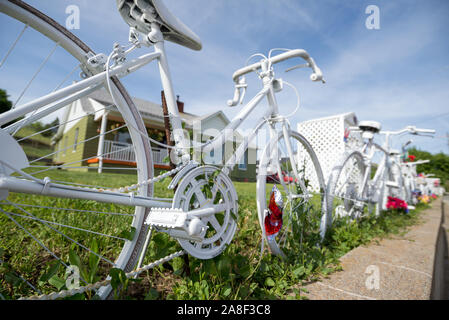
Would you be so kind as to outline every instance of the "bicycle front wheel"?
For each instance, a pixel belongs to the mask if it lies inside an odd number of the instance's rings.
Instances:
[[[401,166],[397,163],[392,163],[389,172],[389,179],[390,183],[388,193],[391,196],[396,197],[407,202],[408,202],[410,197],[409,195],[410,193],[406,185],[404,177],[402,171]]]
[[[265,148],[260,159],[259,170],[257,181],[257,202],[259,221],[264,237],[272,253],[280,256],[294,259],[300,251],[302,246],[306,241],[315,244],[323,239],[320,231],[323,218],[326,214],[326,195],[325,184],[321,168],[317,157],[308,141],[299,133],[289,130],[285,136],[281,131],[273,138]],[[283,200],[282,219],[273,230],[270,218],[269,199],[273,186],[276,186],[282,195]]]
[[[116,77],[111,77],[111,87],[115,100],[101,86],[93,86],[76,93],[78,99],[66,100],[67,96],[61,95],[57,101],[42,105],[2,125],[0,132],[2,151],[0,156],[0,298],[13,299],[45,294],[86,285],[107,278],[112,268],[119,268],[127,272],[133,270],[144,242],[147,229],[144,222],[149,209],[141,206],[107,203],[106,197],[116,196],[152,198],[153,186],[145,182],[153,177],[152,153],[142,118],[128,93]],[[0,87],[7,89],[14,99],[15,112],[26,99],[30,104],[75,80],[80,81],[102,72],[87,62],[89,57],[96,56],[89,47],[62,26],[38,10],[19,0],[0,1],[0,24],[19,35],[8,52],[3,52]],[[105,286],[96,292],[102,298],[111,297],[111,286]],[[79,283],[65,281],[70,269]],[[49,48],[49,54],[37,62],[42,49]],[[118,136],[126,139],[126,143],[113,145]],[[99,152],[99,141],[103,141],[103,151]],[[102,174],[98,164],[103,161]],[[136,188],[118,188],[132,185]],[[81,72],[82,77],[73,76]],[[51,191],[58,189],[59,195]]]

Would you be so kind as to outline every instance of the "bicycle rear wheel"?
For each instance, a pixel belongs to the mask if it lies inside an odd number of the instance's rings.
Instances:
[[[344,156],[340,164],[334,167],[329,177],[327,186],[328,194],[328,201],[327,206],[328,217],[326,227],[329,228],[332,224],[334,218],[338,218],[348,216],[352,219],[358,219],[368,210],[366,200],[363,193],[363,179],[366,171],[366,167],[364,163],[363,156],[360,152],[355,151]]]
[[[87,193],[129,194],[130,198],[138,196],[148,198],[153,197],[153,185],[144,182],[153,177],[153,168],[151,147],[146,136],[146,128],[138,111],[127,91],[116,77],[111,77],[111,88],[118,105],[114,106],[108,92],[100,87],[91,87],[80,95],[78,99],[67,104],[63,113],[47,105],[3,125],[0,131],[2,148],[13,152],[20,157],[14,160],[7,151],[0,154],[0,165],[4,178],[14,177],[23,182],[32,182],[42,185],[42,195],[37,195],[12,189],[2,179],[0,186],[0,297],[14,299],[66,289],[65,272],[74,263],[80,270],[80,287],[106,278],[112,268],[119,268],[127,272],[133,270],[145,240],[147,229],[144,223],[148,211],[145,207],[106,203],[100,200],[82,200],[63,197],[46,196],[46,188],[56,184],[65,186],[69,190],[75,190]],[[95,55],[89,47],[62,26],[38,10],[19,0],[0,1],[0,24],[12,31],[22,31],[2,60],[0,70],[4,74],[0,86],[13,94],[15,109],[20,109],[22,101],[46,95],[55,88],[53,79],[59,79],[57,89],[71,80],[83,80],[73,76],[74,71],[81,72],[84,78],[92,76],[100,71],[87,62],[88,58]],[[129,147],[106,150],[100,155],[97,151],[98,140],[103,136],[106,140],[120,134],[127,138]],[[37,59],[41,48],[53,48],[45,60],[33,68],[27,64]],[[104,299],[112,296],[111,286],[106,286],[97,291],[97,295]],[[127,164],[113,159],[114,155],[126,153],[132,155]],[[98,134],[100,120],[107,117],[107,132]],[[38,69],[30,81],[24,80],[26,71]],[[100,159],[104,162],[103,173],[97,173]],[[133,190],[119,187],[142,183]],[[44,76],[40,70],[48,70],[50,77]],[[26,40],[24,45],[18,40],[23,36]],[[39,84],[33,83],[35,79],[40,80]]]
[[[320,230],[323,218],[326,214],[326,191],[322,171],[317,158],[311,146],[303,136],[293,131],[287,131],[288,138],[281,132],[271,140],[262,153],[259,166],[259,173],[257,179],[257,201],[259,221],[264,236],[272,253],[276,255],[295,259],[304,241],[308,241],[315,244],[323,239]],[[267,234],[267,225],[268,221],[270,192],[275,184],[282,194],[283,200],[282,226],[278,232],[271,234]]]

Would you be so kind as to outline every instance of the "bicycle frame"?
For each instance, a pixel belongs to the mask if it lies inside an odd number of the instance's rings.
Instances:
[[[287,126],[283,118],[279,118],[277,101],[274,93],[273,82],[269,82],[264,85],[264,88],[255,95],[242,109],[225,128],[221,134],[204,146],[204,152],[209,152],[213,149],[215,149],[224,144],[233,133],[256,108],[263,99],[266,98],[268,102],[268,109],[260,119],[256,122],[256,126],[252,128],[251,133],[243,136],[243,141],[237,148],[233,154],[226,162],[223,168],[223,172],[228,173],[232,170],[236,163],[240,161],[248,147],[255,137],[262,126],[268,121],[270,121],[269,130],[270,128],[270,138],[275,136],[275,122],[282,122],[282,129],[286,130]]]
[[[370,138],[369,141],[365,143],[362,149],[362,153],[366,158],[365,162],[367,169],[363,178],[361,196],[366,195],[369,201],[373,201],[374,195],[371,194],[371,190],[367,190],[368,187],[373,187],[379,184],[380,180],[384,178],[385,172],[390,166],[388,151],[372,141]],[[373,163],[372,160],[377,150],[383,153],[382,159],[379,165],[373,178],[371,179],[371,175]],[[379,191],[377,187],[375,191]]]
[[[224,165],[222,171],[227,174],[232,170],[235,164],[239,162],[262,126],[266,121],[270,121],[270,138],[275,136],[275,122],[282,122],[282,129],[285,136],[288,130],[287,125],[283,118],[279,116],[278,104],[276,99],[275,92],[280,91],[277,80],[269,72],[270,64],[282,61],[295,54],[299,56],[304,55],[302,50],[289,55],[285,55],[277,59],[273,58],[273,61],[264,61],[259,63],[263,73],[267,73],[262,79],[264,86],[242,109],[223,130],[223,133],[213,139],[203,146],[203,152],[207,153],[223,145],[234,131],[238,129],[249,114],[253,112],[262,100],[266,98],[268,102],[268,109],[261,118],[257,121],[250,134],[244,136],[243,141]],[[164,91],[167,96],[167,105],[172,123],[172,130],[174,134],[175,146],[178,150],[178,154],[182,153],[184,157],[189,156],[187,151],[190,147],[190,141],[185,138],[182,127],[176,103],[171,77],[165,52],[164,41],[162,40],[155,44],[155,52],[159,54],[158,60],[161,79]],[[255,69],[254,65],[241,69],[246,73]],[[293,154],[291,150],[291,146],[288,146],[290,158],[294,161]],[[239,75],[235,73],[233,77],[235,81]],[[156,30],[160,32],[159,27],[155,25]],[[318,75],[318,80],[321,80]]]
[[[434,130],[422,129],[418,129],[412,126],[407,126],[406,128],[396,131],[381,131],[380,133],[385,135],[385,139],[383,147],[375,143],[374,143],[372,138],[367,141],[362,148],[362,153],[365,157],[367,169],[363,181],[362,195],[366,195],[369,200],[377,202],[374,196],[367,189],[369,186],[374,187],[379,185],[381,178],[386,184],[389,178],[384,175],[390,171],[393,165],[395,164],[401,167],[400,159],[396,159],[391,153],[390,145],[392,136],[398,136],[407,133],[411,133],[415,134],[422,133],[434,133]],[[376,151],[379,151],[383,153],[382,159],[376,171],[376,173],[371,180],[372,160]],[[394,177],[394,183],[399,183],[399,181],[401,172],[395,174],[393,171]],[[379,191],[378,187],[375,191]]]
[[[85,54],[86,67],[82,69],[86,78],[78,82],[60,89],[24,104],[0,115],[0,125],[3,125],[32,112],[32,116],[23,119],[3,129],[10,134],[29,122],[37,120],[89,94],[105,85],[111,77],[123,77],[139,69],[153,60],[157,60],[163,89],[164,90],[175,142],[175,149],[185,165],[190,160],[190,141],[185,138],[177,106],[162,34],[157,23],[152,23],[153,35],[160,40],[153,43],[154,52],[146,54],[132,60],[122,62],[110,67],[106,63],[104,55]],[[281,122],[283,134],[288,142],[289,127],[284,118],[279,116],[275,92],[281,90],[281,85],[277,82],[271,69],[272,64],[294,57],[301,57],[306,60],[314,72],[310,77],[312,81],[323,81],[321,71],[315,64],[313,60],[304,50],[295,49],[238,70],[233,76],[234,81],[242,75],[256,69],[262,69],[264,87],[254,98],[249,101],[225,129],[225,132],[236,130],[266,96],[269,107],[251,133],[244,137],[244,141],[224,166],[223,171],[227,174],[242,157],[260,128],[266,121],[270,121],[270,138],[275,136],[275,123]],[[71,187],[37,179],[33,181],[25,181],[12,177],[7,176],[0,179],[0,187],[11,191],[38,194],[43,194],[113,203],[147,207],[169,207],[170,203],[154,199],[146,199],[118,193],[89,190],[87,193],[83,188]],[[205,147],[205,151],[212,149],[226,141],[227,136],[222,134]],[[292,162],[295,163],[293,152],[291,147],[287,141],[287,149]],[[19,171],[23,168],[14,168],[11,163],[2,163],[14,171]],[[119,100],[117,108],[125,109]],[[125,51],[123,57],[135,48]],[[138,134],[144,134],[134,127]],[[103,69],[107,71],[98,71]]]

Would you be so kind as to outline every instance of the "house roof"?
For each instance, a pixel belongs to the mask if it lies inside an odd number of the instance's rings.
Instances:
[[[141,114],[144,118],[149,116],[152,118],[160,118],[163,124],[163,114],[162,105],[135,97],[132,97],[133,102]],[[95,92],[87,96],[88,97],[95,100],[100,103],[104,105],[112,105],[113,103],[112,99],[109,93],[106,89],[95,91]],[[180,112],[180,117],[188,125],[195,119],[199,117],[189,113],[183,112],[185,113]]]
[[[80,104],[85,113],[92,113],[102,109],[107,106],[113,106],[112,110],[116,109],[113,105],[114,103],[110,94],[104,87],[103,89],[95,91],[87,96],[80,99]],[[162,105],[149,101],[140,98],[132,97],[133,102],[144,120],[148,119],[159,122],[162,126],[164,125]],[[181,119],[188,128],[192,128],[195,121],[199,121],[203,123],[213,118],[218,117],[222,120],[225,125],[230,124],[229,120],[223,112],[220,110],[202,116],[198,116],[190,113],[184,112],[179,113]],[[58,131],[52,140],[54,141],[59,139],[62,135],[69,119],[71,108],[65,108],[63,116],[61,121],[62,125],[58,129]],[[105,107],[100,108],[91,101],[93,100]],[[97,119],[101,118],[102,113],[97,113],[95,118]],[[254,148],[253,143],[251,143],[249,147]],[[241,136],[239,132],[236,133]]]
[[[136,107],[144,119],[149,118],[154,121],[158,122],[164,126],[162,105],[135,97],[131,97]],[[105,88],[96,91],[80,99],[81,106],[85,113],[91,113],[95,112],[97,108],[91,103],[91,99],[104,106],[112,106],[114,103],[111,96]],[[61,121],[62,125],[59,127],[57,132],[53,139],[54,140],[58,139],[64,131],[70,114],[71,108],[65,108]],[[198,116],[185,112],[183,113],[179,113],[182,121],[185,122],[187,127],[191,127],[194,120],[199,118]],[[96,115],[97,119],[101,117],[102,113]],[[114,105],[112,109],[116,109]]]
[[[197,118],[197,120],[204,121],[205,121],[211,118],[218,116],[222,118],[226,124],[229,124],[230,121],[229,120],[220,109],[219,111],[213,112],[202,116]]]

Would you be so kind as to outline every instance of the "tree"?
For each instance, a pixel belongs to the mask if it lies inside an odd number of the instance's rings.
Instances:
[[[0,113],[3,113],[11,109],[12,107],[12,103],[9,99],[8,101],[8,96],[6,90],[0,89]]]
[[[417,166],[417,173],[423,172],[427,174],[431,173],[435,174],[435,177],[440,178],[441,184],[449,191],[449,156],[443,153],[432,154],[426,151],[419,150],[415,148],[410,148],[408,151],[410,155],[416,156],[416,160],[430,160],[430,163],[421,164]]]

